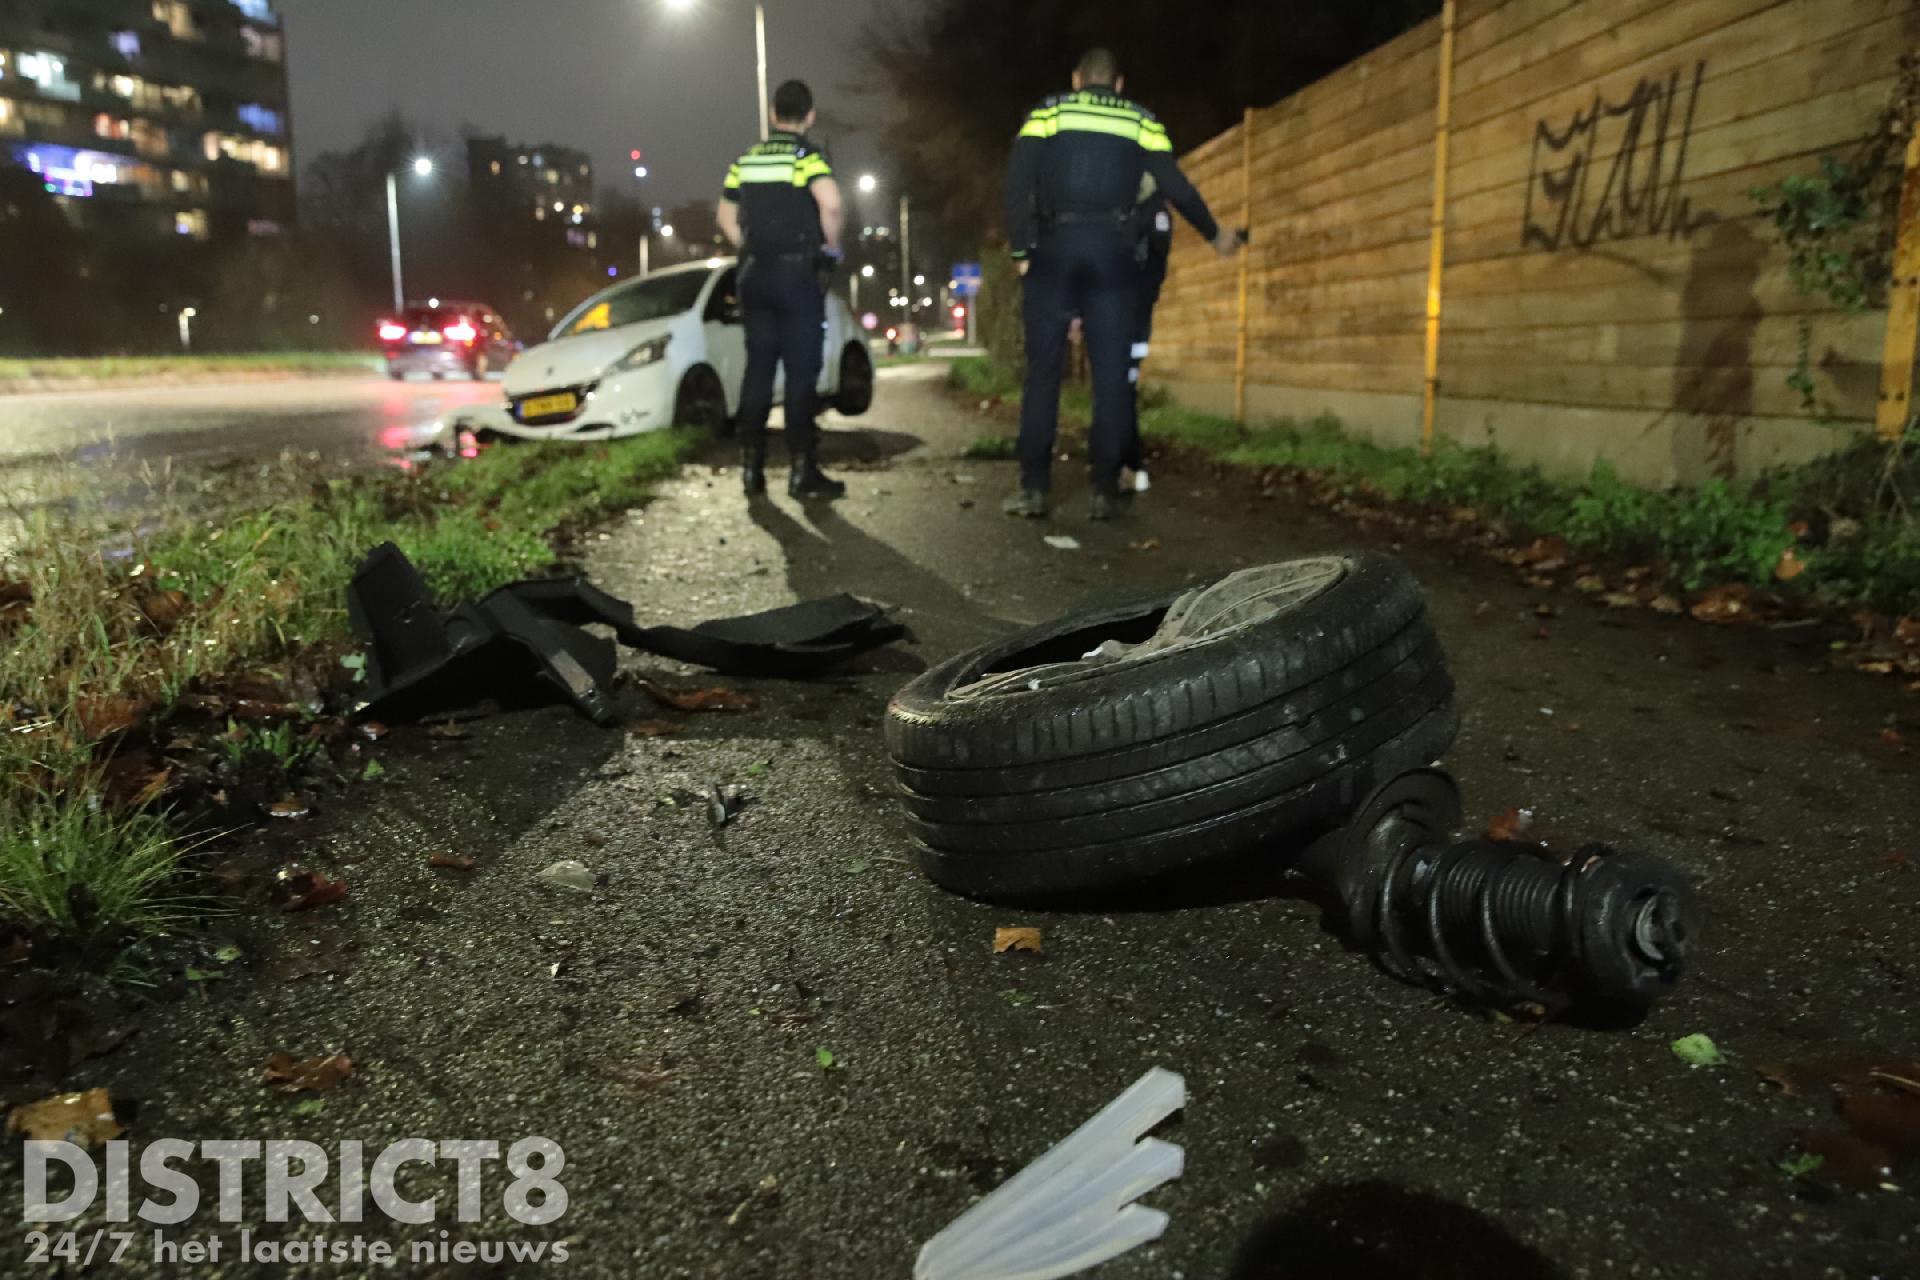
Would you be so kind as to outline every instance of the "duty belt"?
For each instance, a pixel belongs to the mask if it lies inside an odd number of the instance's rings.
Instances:
[[[1093,225],[1125,226],[1131,224],[1132,210],[1064,210],[1042,215],[1042,226]]]

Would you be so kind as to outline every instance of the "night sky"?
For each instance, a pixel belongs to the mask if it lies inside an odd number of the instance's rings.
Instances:
[[[758,136],[752,0],[698,0],[684,13],[655,0],[278,0],[287,30],[297,163],[303,168],[319,152],[353,145],[374,119],[396,106],[454,159],[464,125],[531,144],[554,142],[588,150],[603,188],[635,191],[628,151],[641,147],[651,174],[641,193],[650,205],[716,197],[728,163]],[[809,81],[834,127],[826,131],[838,169],[851,171],[877,163],[868,138],[854,131],[878,101],[844,91],[856,75],[853,42],[862,22],[881,0],[766,0],[770,84],[795,76]]]

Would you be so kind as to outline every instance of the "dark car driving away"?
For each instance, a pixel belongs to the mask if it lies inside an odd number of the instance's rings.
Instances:
[[[519,348],[507,323],[493,308],[478,302],[433,299],[423,303],[412,303],[398,316],[381,320],[379,331],[390,377],[399,381],[411,373],[425,373],[437,379],[456,374],[479,380],[494,370],[504,369]]]

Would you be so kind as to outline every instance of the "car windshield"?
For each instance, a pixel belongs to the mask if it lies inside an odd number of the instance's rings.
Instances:
[[[685,271],[652,276],[615,287],[593,297],[560,323],[553,336],[558,338],[656,320],[684,313],[694,307],[711,273],[702,271]]]

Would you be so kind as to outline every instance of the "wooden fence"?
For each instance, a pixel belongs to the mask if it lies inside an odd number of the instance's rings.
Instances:
[[[1913,376],[1914,313],[1920,312],[1920,262],[1905,267],[1890,309],[1849,315],[1794,290],[1778,238],[1751,195],[1753,188],[1817,169],[1823,153],[1845,158],[1875,124],[1895,84],[1898,56],[1920,45],[1920,0],[1456,0],[1437,18],[1192,151],[1182,162],[1224,222],[1249,225],[1254,245],[1237,263],[1221,263],[1189,232],[1178,238],[1147,375],[1188,403],[1253,419],[1330,413],[1382,441],[1491,443],[1558,473],[1583,473],[1602,458],[1642,483],[1695,482],[1818,455],[1878,421],[1904,426]],[[1818,409],[1810,413],[1788,378],[1798,366],[1804,329]]]

